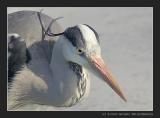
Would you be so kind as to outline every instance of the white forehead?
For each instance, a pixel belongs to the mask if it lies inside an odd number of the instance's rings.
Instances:
[[[83,37],[87,44],[93,43],[91,44],[96,45],[98,44],[98,41],[97,41],[95,33],[88,27],[85,25],[79,24],[78,26],[83,36]]]
[[[97,38],[96,40],[96,35],[95,34],[90,28],[85,25],[80,24],[76,26],[80,27],[79,28],[82,34],[86,44],[86,48],[89,50],[92,50],[100,48],[99,45]]]

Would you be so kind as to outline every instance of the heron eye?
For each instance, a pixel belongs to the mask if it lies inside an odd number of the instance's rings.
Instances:
[[[78,54],[82,54],[83,52],[83,50],[78,48],[77,51]]]

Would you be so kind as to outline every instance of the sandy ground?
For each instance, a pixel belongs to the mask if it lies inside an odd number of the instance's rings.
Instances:
[[[80,8],[82,7],[74,8],[57,7],[55,8],[37,8],[39,7],[31,8],[25,8],[17,7],[19,8],[8,7],[8,13],[10,13],[21,10],[32,10],[39,11],[40,9],[44,9],[43,12],[50,16],[55,17],[53,18],[63,16],[64,18],[58,21],[64,28],[78,24],[87,24],[93,27],[99,33],[100,37],[102,51],[102,55],[106,63],[107,63],[119,82],[123,89],[128,101],[127,103],[123,102],[113,91],[113,90],[102,81],[91,74],[91,89],[89,97],[81,103],[69,108],[56,108],[43,106],[39,109],[35,110],[89,110],[120,111],[146,111],[153,110],[153,9],[148,7],[144,8],[139,7],[125,8],[104,7],[100,8],[99,7],[93,8]]]

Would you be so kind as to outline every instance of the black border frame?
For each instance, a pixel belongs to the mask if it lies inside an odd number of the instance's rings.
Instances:
[[[10,0],[3,1],[5,0],[1,0],[0,3],[0,55],[0,75],[1,73],[0,80],[0,112],[11,113],[7,111],[7,59],[7,11],[7,7],[59,7],[64,7],[62,6],[69,7],[98,7],[96,6],[103,7],[153,7],[153,59],[153,85],[154,83],[153,90],[154,90],[153,95],[154,96],[153,101],[153,111],[105,111],[107,112],[102,111],[98,111],[90,112],[92,111],[85,112],[87,111],[82,111],[76,112],[78,111],[70,112],[66,112],[60,111],[63,113],[61,113],[57,111],[51,112],[55,114],[53,115],[62,116],[72,116],[70,115],[82,117],[88,115],[86,116],[95,117],[108,117],[106,118],[113,117],[111,118],[116,117],[116,118],[121,117],[125,118],[126,117],[143,117],[147,118],[150,117],[154,117],[158,118],[159,115],[160,117],[160,103],[158,103],[158,100],[160,100],[160,98],[158,98],[158,87],[158,82],[160,78],[160,57],[158,51],[160,51],[160,46],[157,44],[160,44],[160,32],[159,34],[160,28],[160,1],[158,0],[105,0],[91,0],[93,1],[86,0],[84,1],[80,0],[76,1],[68,0],[64,1],[58,0]],[[120,115],[120,113],[124,114],[129,112],[130,116]],[[144,114],[148,113],[150,115],[142,115],[144,112]],[[134,113],[138,115],[130,115]],[[118,115],[113,115],[114,113]]]

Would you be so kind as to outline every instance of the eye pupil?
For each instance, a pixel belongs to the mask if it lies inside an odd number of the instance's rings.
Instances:
[[[81,49],[77,49],[78,54],[82,54],[83,52],[83,50]]]
[[[80,49],[77,51],[82,52],[82,50]]]

